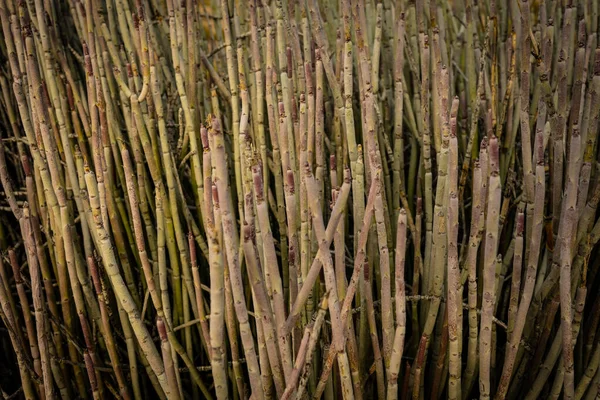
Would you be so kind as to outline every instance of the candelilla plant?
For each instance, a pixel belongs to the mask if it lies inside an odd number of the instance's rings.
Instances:
[[[600,187],[597,140],[600,128],[600,2],[593,0],[463,0],[0,0],[0,392],[3,399],[308,399],[546,399],[591,400],[600,398],[600,231]]]

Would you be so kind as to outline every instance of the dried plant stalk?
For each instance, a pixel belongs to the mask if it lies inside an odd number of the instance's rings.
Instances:
[[[293,1],[212,2],[139,0],[87,1],[1,0],[0,92],[0,272],[2,371],[0,386],[4,397],[49,398],[184,398],[333,398],[338,390],[344,398],[547,398],[592,399],[600,392],[597,289],[600,282],[596,252],[600,237],[598,165],[600,58],[597,2],[437,2]]]

